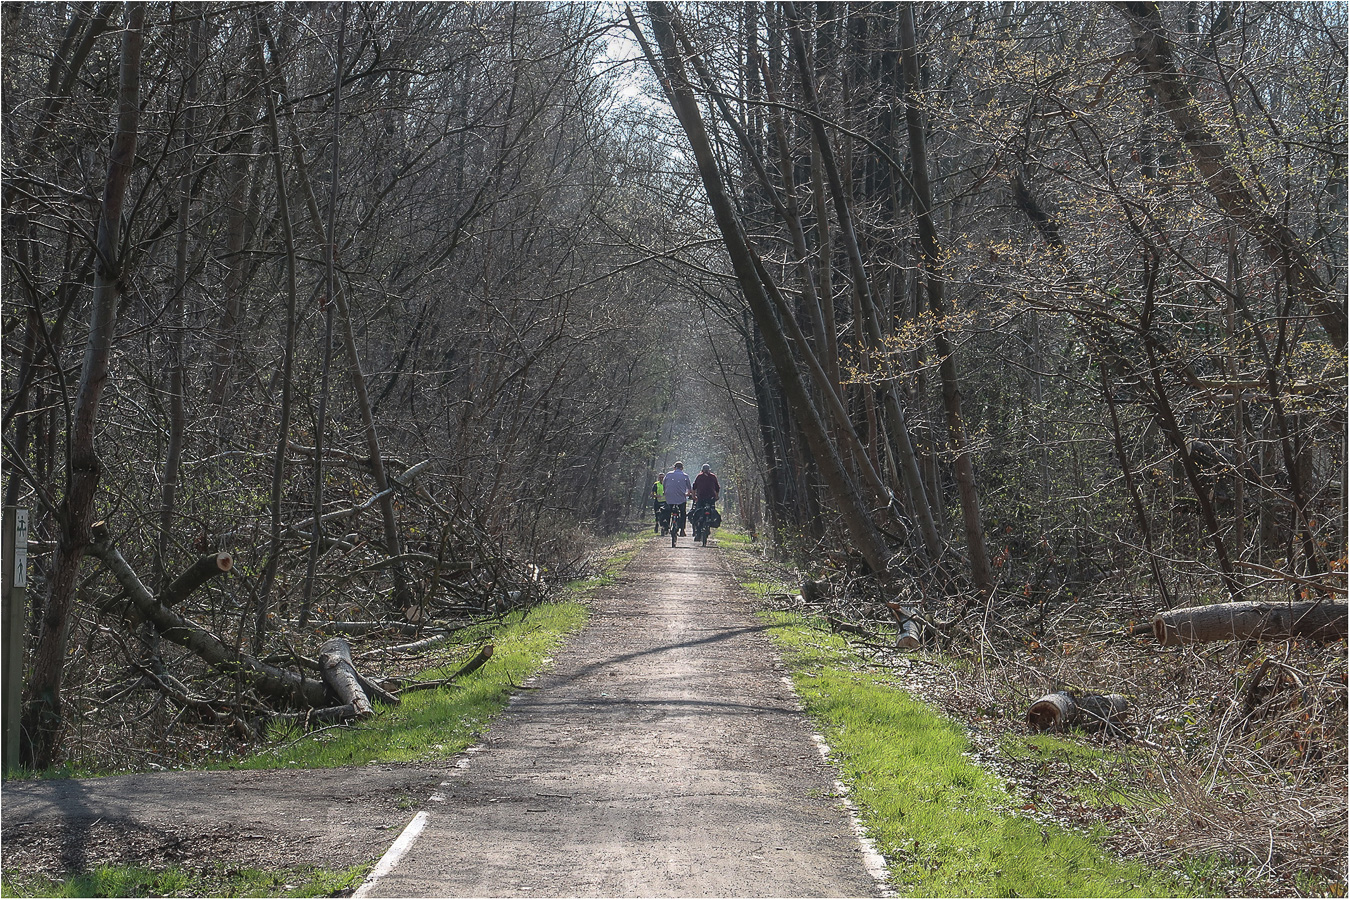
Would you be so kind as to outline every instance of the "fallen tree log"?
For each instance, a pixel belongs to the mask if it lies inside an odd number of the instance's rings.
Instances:
[[[1159,613],[1153,618],[1152,628],[1155,639],[1163,646],[1224,640],[1305,638],[1323,643],[1347,638],[1348,602],[1320,599],[1282,603],[1246,601],[1179,609]]]
[[[1041,697],[1031,704],[1027,712],[1027,724],[1034,731],[1063,731],[1077,719],[1078,712],[1076,702],[1072,696],[1063,692],[1056,692]]]
[[[401,703],[401,699],[398,695],[386,690],[383,686],[363,675],[358,671],[356,675],[358,682],[369,697],[382,703],[396,706]]]
[[[809,605],[817,605],[828,601],[829,594],[829,582],[823,579],[819,580],[806,579],[803,583],[801,589],[801,596],[804,602]]]
[[[292,672],[271,666],[233,648],[205,629],[196,625],[161,603],[143,583],[113,544],[104,523],[94,525],[94,539],[88,551],[103,562],[122,588],[126,599],[124,603],[166,639],[191,651],[218,672],[240,676],[261,694],[292,704],[319,707],[327,703],[327,689],[321,680],[306,679]]]
[[[358,677],[351,658],[350,645],[343,638],[334,638],[325,642],[320,648],[319,659],[323,679],[339,700],[353,708],[355,718],[362,719],[373,716],[374,711]]]
[[[1122,725],[1129,710],[1129,700],[1120,694],[1099,695],[1089,694],[1077,697],[1078,716],[1075,724],[1090,731],[1117,728]]]
[[[475,656],[452,675],[451,680],[459,679],[468,675],[480,668],[490,660],[494,652],[494,645],[490,643],[484,645]]]
[[[1118,729],[1124,720],[1129,708],[1129,701],[1121,695],[1115,694],[1106,695],[1086,694],[1076,696],[1062,691],[1045,695],[1032,703],[1027,712],[1027,724],[1034,731],[1052,731],[1061,732],[1073,726],[1078,726],[1091,731],[1107,729]]]
[[[373,648],[360,654],[360,658],[364,659],[388,654],[411,655],[431,649],[448,642],[455,636],[458,629],[437,634],[409,643],[381,648]]]

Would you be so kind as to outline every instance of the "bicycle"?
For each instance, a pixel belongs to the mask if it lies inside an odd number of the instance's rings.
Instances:
[[[686,519],[686,515],[680,504],[675,504],[667,503],[667,514],[669,526],[669,532],[671,540],[671,546],[675,548],[678,535],[684,530]]]
[[[705,548],[716,518],[720,520],[716,515],[715,500],[696,501],[694,508],[690,512],[689,517],[694,529],[694,538],[696,542],[700,542]]]

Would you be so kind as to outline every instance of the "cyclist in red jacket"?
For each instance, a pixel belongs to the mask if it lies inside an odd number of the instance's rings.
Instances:
[[[696,502],[706,501],[711,503],[716,501],[720,495],[720,487],[717,477],[712,473],[710,465],[704,464],[699,475],[693,481],[694,498]]]
[[[695,525],[695,537],[702,540],[705,545],[712,528],[720,524],[720,516],[716,513],[715,504],[720,494],[720,487],[717,477],[713,474],[709,465],[705,464],[693,483],[691,490],[695,502],[689,518]]]

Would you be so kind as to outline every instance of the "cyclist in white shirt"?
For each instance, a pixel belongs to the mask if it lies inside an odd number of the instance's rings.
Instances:
[[[688,493],[692,490],[692,483],[684,468],[682,461],[676,461],[673,470],[664,475],[662,480],[667,508],[672,514],[670,525],[672,532],[677,528],[675,515],[678,515],[678,532],[682,537],[685,532]]]

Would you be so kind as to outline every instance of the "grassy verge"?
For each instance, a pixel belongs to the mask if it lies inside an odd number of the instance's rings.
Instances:
[[[731,549],[750,550],[757,545],[747,532],[731,529],[719,529],[715,532],[716,540],[721,547]]]
[[[880,676],[860,670],[863,663],[840,637],[813,627],[809,620],[792,613],[762,612],[809,713],[830,745],[834,760],[851,786],[865,826],[889,864],[892,886],[903,896],[1174,896],[1185,892],[1185,887],[1139,864],[1120,860],[1100,847],[1099,835],[1077,833],[1014,814],[1017,803],[997,777],[968,760],[969,742],[961,728]]]
[[[42,876],[23,877],[6,875],[0,882],[0,897],[186,897],[201,896],[224,897],[324,897],[359,886],[371,865],[363,865],[338,872],[306,867],[273,871],[216,867],[193,873],[178,867],[153,870],[141,867],[101,866],[91,871],[58,881]]]
[[[483,643],[492,642],[494,649],[491,661],[470,675],[445,687],[406,694],[400,706],[380,708],[373,718],[351,725],[302,733],[295,729],[278,729],[270,746],[229,767],[246,769],[309,768],[444,759],[456,755],[475,742],[493,716],[505,706],[516,687],[550,661],[549,655],[567,635],[585,624],[586,608],[574,600],[541,604],[526,612],[511,613],[501,624],[484,624],[467,630],[458,648],[440,655],[435,666],[419,671],[415,680],[426,681],[450,677]]]
[[[569,583],[560,590],[558,599],[505,617],[503,621],[483,623],[463,631],[454,646],[428,659],[431,664],[416,673],[416,681],[430,681],[449,677],[485,643],[494,645],[491,661],[470,675],[443,688],[408,693],[399,706],[381,708],[375,717],[353,725],[302,733],[294,729],[277,731],[270,746],[230,767],[237,768],[310,768],[396,762],[424,761],[451,758],[473,744],[523,681],[544,668],[566,636],[582,627],[587,620],[586,597],[614,582],[618,574],[637,553],[642,541],[629,537],[610,545],[596,574]]]

